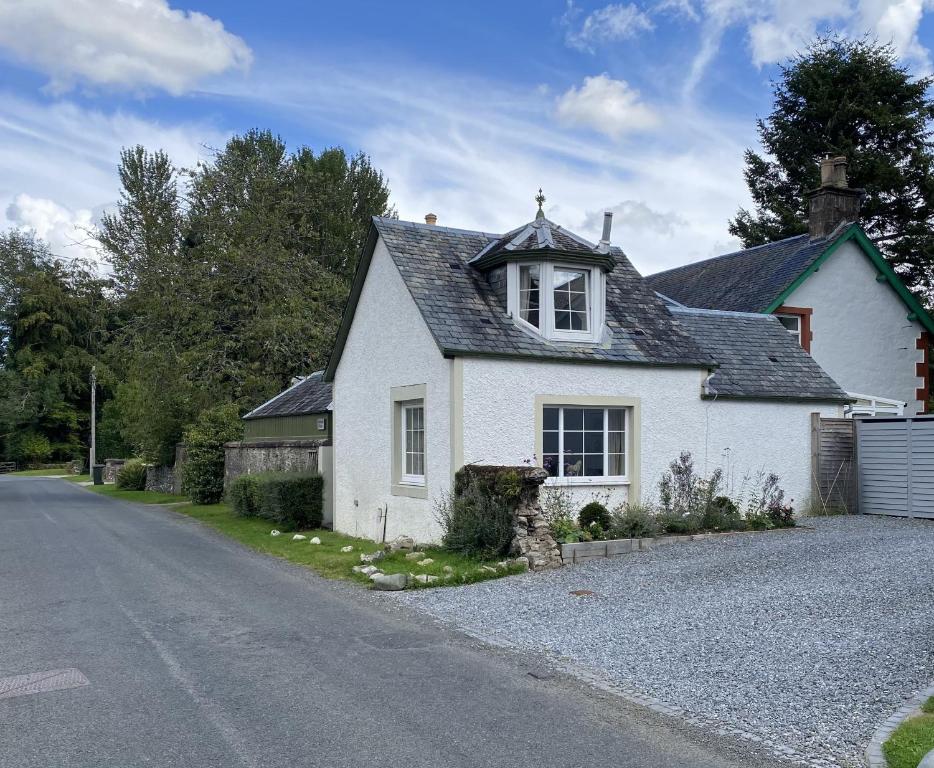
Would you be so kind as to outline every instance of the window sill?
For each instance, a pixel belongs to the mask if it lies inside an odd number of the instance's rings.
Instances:
[[[631,480],[626,478],[612,477],[550,477],[545,480],[545,485],[554,486],[626,486],[631,485]]]
[[[428,499],[427,486],[423,483],[419,484],[411,483],[398,482],[391,485],[391,495],[404,497]]]

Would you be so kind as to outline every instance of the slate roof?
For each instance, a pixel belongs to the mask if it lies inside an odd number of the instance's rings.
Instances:
[[[484,273],[470,266],[469,262],[492,242],[501,240],[502,236],[374,217],[374,223],[436,342],[444,354],[476,354],[596,362],[709,367],[715,363],[671,317],[660,299],[648,287],[621,250],[612,249],[615,267],[607,276],[606,317],[607,332],[600,343],[562,342],[550,341],[519,329],[506,314]],[[337,356],[342,343],[339,335]]]
[[[849,397],[784,328],[776,317],[767,314],[730,312],[681,307],[671,307],[670,312],[687,329],[702,348],[721,364],[708,384],[718,398],[774,399],[782,400],[851,401]]]
[[[767,309],[797,277],[803,273],[833,242],[840,233],[840,229],[826,238],[812,240],[805,234],[743,250],[647,276],[645,280],[656,291],[684,305],[692,307],[747,312],[761,312]]]
[[[541,215],[531,222],[515,229],[492,241],[471,259],[471,263],[486,261],[499,254],[511,252],[535,253],[540,252],[564,252],[573,254],[597,252],[597,246],[545,218]]]
[[[332,384],[323,379],[324,371],[318,371],[311,374],[281,393],[244,416],[243,419],[255,419],[282,416],[295,416],[325,412],[332,401]]]

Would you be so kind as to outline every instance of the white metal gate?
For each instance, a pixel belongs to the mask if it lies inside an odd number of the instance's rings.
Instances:
[[[862,513],[934,519],[934,415],[909,417],[860,418],[856,420],[859,487],[859,508]]]

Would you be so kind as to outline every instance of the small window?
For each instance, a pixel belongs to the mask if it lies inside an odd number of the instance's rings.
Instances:
[[[801,343],[801,318],[796,315],[775,315],[788,332],[795,337],[799,344]]]
[[[588,273],[583,271],[555,268],[553,274],[554,323],[556,331],[569,331],[588,332],[588,326],[589,304],[587,286]]]
[[[327,422],[326,417],[319,417],[317,420],[317,430],[322,432],[326,430]]]
[[[596,408],[565,406],[545,406],[543,410],[543,432],[542,436],[543,466],[550,476],[560,478],[607,478],[622,479],[627,476],[626,453],[627,408]]]
[[[537,264],[520,266],[519,273],[519,315],[521,319],[536,328],[540,328],[540,277],[541,267]]]
[[[405,484],[423,485],[425,481],[425,443],[424,406],[421,400],[402,404],[402,425],[403,439],[402,443],[403,457],[403,471],[401,482]]]

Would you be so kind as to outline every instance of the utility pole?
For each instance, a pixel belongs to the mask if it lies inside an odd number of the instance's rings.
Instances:
[[[96,366],[92,366],[90,376],[91,398],[90,444],[90,460],[89,473],[93,474],[94,468],[96,464]]]

